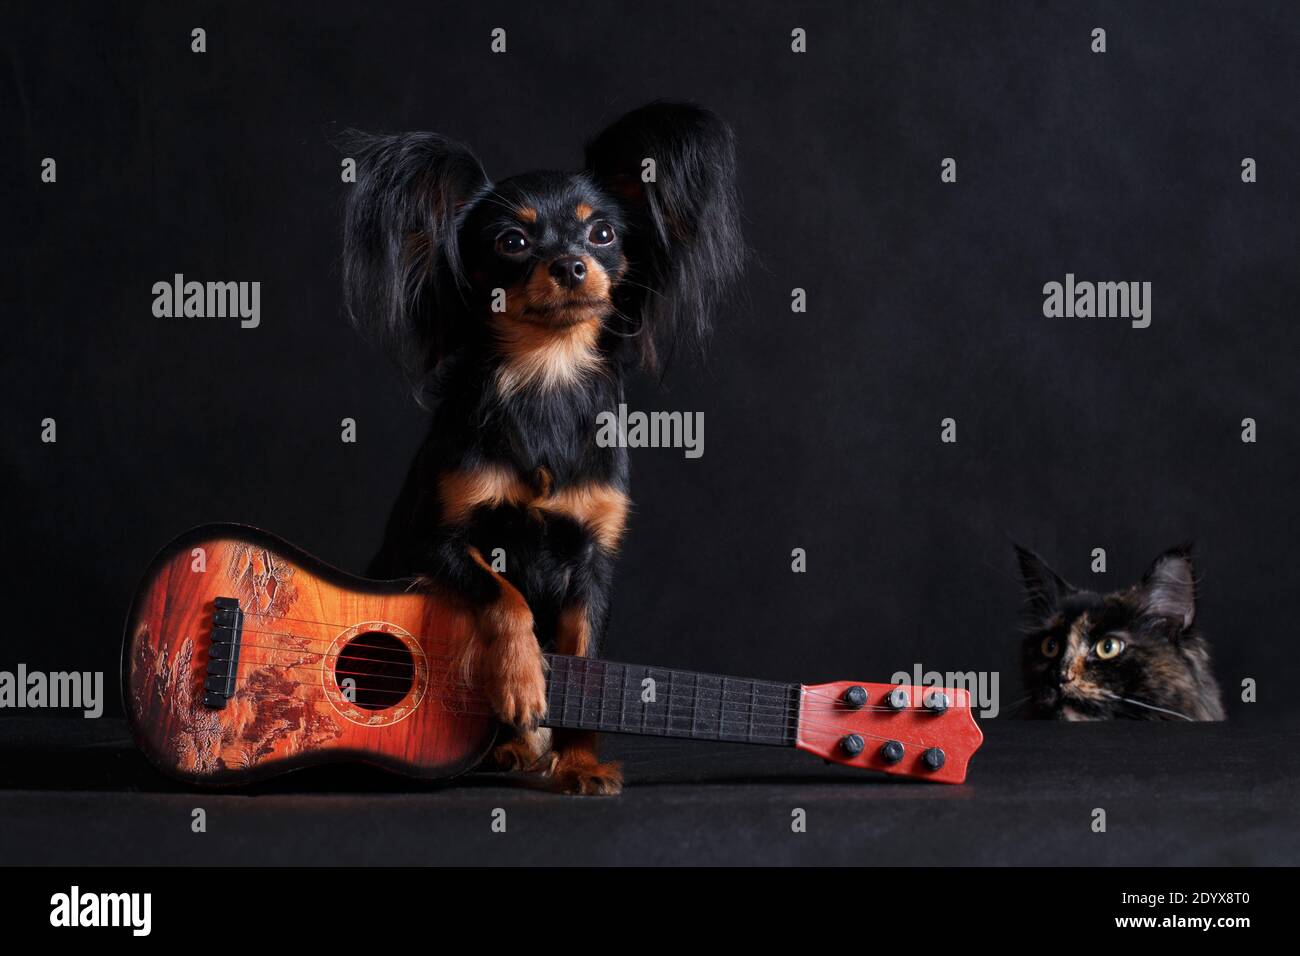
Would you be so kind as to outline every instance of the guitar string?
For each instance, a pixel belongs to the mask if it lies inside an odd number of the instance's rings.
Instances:
[[[762,689],[768,699],[785,699],[788,693],[775,682],[756,681],[744,678],[724,678],[718,675],[703,675],[706,679],[739,681],[756,686],[765,685]],[[296,651],[306,654],[318,654],[323,657],[328,656],[326,652],[315,651],[304,648],[288,646],[281,648],[270,645],[250,644],[246,645],[241,642],[241,647],[254,647],[291,654]],[[261,634],[265,636],[281,636],[301,641],[321,643],[325,640],[308,638],[288,632],[263,631],[248,629],[247,633]],[[860,709],[850,707],[840,699],[814,691],[805,690],[811,696],[817,696],[844,706],[847,709]],[[461,656],[436,655],[425,653],[424,657],[430,660],[455,661]],[[356,657],[355,660],[365,660],[378,663],[390,663],[386,660],[377,658],[364,658]],[[673,673],[671,668],[654,668],[646,667],[648,677],[651,670],[658,670]],[[871,709],[892,710],[878,705],[871,705]],[[617,666],[629,667],[642,665],[619,665],[614,662],[603,662]],[[352,642],[348,647],[359,646]],[[557,657],[567,657],[571,655],[557,655]],[[746,691],[733,691],[742,694]],[[389,646],[383,650],[392,650]],[[676,673],[693,673],[677,671]]]
[[[760,712],[743,691],[736,692],[742,696],[728,698],[721,692],[715,695],[712,688],[702,687],[703,695],[691,687],[692,699],[677,701],[670,697],[668,703],[671,710],[673,704],[691,709],[691,714],[671,715],[672,719],[712,719],[712,709],[717,706],[721,725],[727,718],[725,706],[729,702],[739,709],[746,709],[745,715],[733,714],[733,720],[747,720],[751,717],[769,722],[784,721],[787,728],[804,727],[842,733],[845,728],[815,720],[816,711],[805,713],[801,701],[781,695],[782,704],[762,704],[769,712]],[[586,695],[577,702],[580,707],[602,708],[616,704],[623,711],[628,700],[623,687],[611,687],[601,677],[594,681],[587,675],[566,673],[564,683],[556,683],[553,675],[550,685],[566,696],[569,689],[576,688]],[[430,680],[426,678],[425,687],[450,687],[454,693],[442,695],[441,700],[452,702],[468,702],[481,706],[487,703],[486,697],[476,688],[454,680]],[[410,689],[398,691],[393,689],[369,687],[367,693],[391,695],[398,698],[391,706],[395,706],[410,693]],[[285,681],[296,686],[325,690],[324,686],[315,682]],[[593,692],[590,684],[601,683],[599,699]],[[324,668],[302,667],[297,669],[321,672]],[[314,700],[331,700],[326,694]],[[565,703],[558,708],[565,714]],[[708,708],[701,716],[700,707]],[[849,709],[844,709],[843,713],[854,713]],[[893,708],[884,708],[892,713]]]
[[[697,715],[711,720],[715,707],[720,715],[719,719],[748,720],[785,721],[788,726],[816,727],[815,714],[825,716],[826,712],[805,710],[801,699],[784,694],[753,700],[743,691],[729,691],[737,696],[729,696],[712,688],[702,687],[698,693],[693,686],[690,690],[693,698],[677,701],[670,698],[670,703],[693,708]],[[566,674],[562,683],[553,674],[548,685],[565,695],[574,688],[595,706],[617,706],[624,709],[629,699],[623,687],[611,687],[603,678],[591,679],[590,675]],[[426,679],[425,686],[443,688],[442,699],[478,702],[487,701],[480,688],[440,674],[440,679]],[[373,695],[384,695],[396,698],[392,706],[401,702],[411,690],[358,685],[353,690]],[[843,702],[835,701],[836,709],[844,715],[862,711],[897,713],[893,708],[850,708],[839,706]],[[253,663],[319,673],[329,673],[328,669],[304,666],[283,665],[262,661],[249,661]],[[316,682],[286,681],[294,685],[315,688],[324,686]],[[594,694],[596,682],[601,684],[599,698]],[[415,678],[403,676],[384,679],[411,680]],[[733,713],[727,716],[726,707],[732,705]],[[826,729],[832,726],[823,723],[819,729]],[[912,708],[919,713],[922,708]]]
[[[335,660],[363,661],[413,668],[413,663],[409,664],[404,661],[395,661],[390,658],[367,658],[338,655],[330,657],[329,653],[284,645],[248,644],[241,643],[240,647],[267,650],[275,654],[306,656]],[[724,680],[749,684],[766,699],[786,699],[791,688],[799,685],[728,677]],[[570,660],[583,661],[587,677],[592,678],[595,667],[639,668],[643,665],[631,665],[614,662],[556,654],[551,656],[552,668],[560,666],[573,670],[566,662]],[[423,653],[419,657],[424,660],[457,663],[462,655],[442,655]],[[267,665],[308,669],[314,669],[306,666],[317,662],[308,660],[301,665],[264,661]],[[729,692],[748,696],[748,691],[730,688]],[[465,682],[465,686],[479,686],[471,682]],[[655,670],[668,670],[656,668],[643,668],[648,671]],[[828,698],[844,705],[838,698]],[[241,665],[246,659],[242,654],[240,660]],[[712,675],[703,675],[706,679],[710,679]],[[595,678],[603,680],[603,675]],[[720,681],[724,678],[711,678]],[[674,672],[680,674],[693,672]]]
[[[666,673],[691,674],[695,676],[702,676],[707,679],[739,681],[756,685],[767,684],[769,688],[779,682],[764,681],[719,675],[696,675],[688,671],[679,671],[669,668],[621,664],[617,662],[605,662],[626,667],[636,666],[645,668],[648,676],[653,676],[648,672],[656,670]],[[244,633],[260,634],[266,636],[277,636],[310,643],[332,643],[338,639],[312,638],[290,632],[251,629],[244,629]],[[878,705],[865,705],[861,708],[852,708],[840,698],[799,685],[808,696],[817,697],[842,706],[847,710],[873,709],[883,711],[894,710],[895,708]],[[352,641],[347,644],[346,648],[359,647],[380,650],[392,650],[391,646],[365,644],[364,642]],[[426,637],[417,638],[413,637],[417,641],[428,641],[439,648],[449,646],[448,642]],[[433,660],[456,660],[459,656],[432,655],[425,653],[426,658]],[[319,653],[324,657],[326,652],[319,652],[300,647],[284,649],[287,654],[295,650],[305,653]],[[381,659],[354,657],[353,659],[387,663]],[[254,646],[278,650],[264,645],[244,645],[240,646]],[[337,627],[342,625],[325,624],[321,621],[321,626]],[[270,615],[248,615],[253,616],[266,617]],[[586,659],[599,662],[601,659]],[[784,696],[782,692],[778,691],[778,696]]]
[[[643,729],[619,730],[602,723],[598,714],[587,714],[586,707],[596,707],[597,703],[587,702],[577,717],[567,716],[563,709],[542,719],[542,726],[552,726],[547,722],[554,719],[559,729],[574,729],[682,739],[708,739],[736,743],[759,743],[754,738],[761,738],[786,746],[797,745],[798,737],[792,743],[784,732],[779,737],[772,733],[761,733],[756,729],[752,737],[745,731],[734,731],[735,740],[720,735],[727,734],[725,728],[699,735],[699,728],[649,724]],[[263,694],[241,690],[236,692],[235,699],[247,698],[282,701],[297,700],[307,703],[335,703],[326,696]],[[846,728],[812,721],[802,721],[779,728],[783,731],[811,729],[835,738],[845,737]],[[895,741],[917,748],[927,748],[935,742],[890,735],[875,734],[859,729],[848,729],[850,733],[884,742]],[[482,718],[499,723],[500,719],[493,710],[442,707],[452,717]],[[691,721],[692,714],[670,714],[669,721]],[[435,697],[433,701],[442,705],[442,699]],[[951,754],[952,743],[947,745]]]
[[[244,611],[244,617],[255,617],[281,621],[289,621],[324,627],[337,628],[343,631],[352,630],[366,623],[385,623],[383,622],[361,622],[351,625],[334,622],[326,622],[258,612]],[[301,640],[317,643],[332,642],[337,640],[337,636],[333,638],[313,638],[294,634],[290,632],[258,631],[252,630],[252,633],[277,634]],[[446,638],[423,635],[410,635],[418,642],[427,642],[434,646],[445,646],[449,643]],[[346,646],[379,649],[381,645],[373,645],[353,640]],[[829,700],[838,700],[838,698],[808,689],[809,694],[823,697]],[[671,671],[673,668],[652,668],[663,671]],[[728,678],[735,680],[749,680],[746,678]],[[705,675],[717,678],[725,675]]]
[[[718,707],[720,711],[729,703],[745,709],[760,719],[773,720],[798,716],[798,709],[792,704],[782,710],[771,704],[768,713],[758,712],[745,701],[692,694],[691,699],[681,703],[682,706],[690,706],[698,710],[700,706]],[[598,697],[586,685],[572,680],[562,683],[552,680],[547,688],[556,688],[562,693],[574,688],[584,692],[582,702],[627,702],[631,699],[618,688],[605,687]],[[434,687],[451,688],[454,694],[444,694],[442,699],[450,699],[487,702],[487,696],[454,680],[432,679],[427,676],[420,686],[425,689]],[[395,697],[398,702],[412,692],[411,688],[400,689],[358,685],[350,690],[371,695],[383,695]],[[323,686],[313,681],[296,681],[277,679],[281,683],[314,688]],[[301,668],[304,670],[329,673],[317,668]],[[393,678],[412,682],[414,678]],[[670,704],[679,702],[670,699]]]
[[[725,704],[730,703],[745,707],[750,706],[742,701],[704,697],[679,701],[670,698],[667,704],[666,721],[692,721],[692,731],[698,730],[699,721],[716,722],[719,734],[726,733],[726,721],[750,723],[751,714],[754,718],[755,733],[772,729],[817,731],[841,737],[847,733],[857,733],[883,740],[896,740],[921,746],[926,743],[888,735],[879,735],[815,719],[824,712],[805,712],[795,704],[784,713],[726,713]],[[605,707],[618,707],[620,715],[626,712],[629,697],[619,695],[619,688],[608,688],[599,697],[589,694],[577,701],[562,702],[549,711],[546,718],[567,722],[570,710],[575,706],[580,710],[577,720],[594,720],[595,726],[581,729],[607,729],[611,726],[603,717]],[[433,694],[430,698],[452,713],[499,718],[488,705],[484,695]],[[321,690],[322,694],[260,694],[241,687],[234,696],[336,703],[320,684],[314,682],[282,681],[295,686]],[[367,692],[400,695],[395,702],[373,710],[390,709],[402,703],[411,690],[396,691],[372,688]],[[456,686],[429,680],[424,686],[426,697],[429,687]],[[748,730],[732,732],[739,736],[749,736]],[[672,713],[674,707],[683,708],[687,713]],[[352,705],[368,711],[353,701],[347,701]],[[715,704],[719,708],[715,718],[713,709]]]
[[[738,678],[734,680],[752,683],[758,692],[754,696],[755,700],[762,700],[765,707],[783,709],[788,713],[793,712],[797,705],[790,702],[788,691],[775,685],[759,688],[757,683]],[[847,712],[863,711],[884,712],[893,712],[895,708],[876,705],[865,705],[860,708],[853,708],[841,699],[810,691],[803,691],[806,695],[818,697]],[[269,650],[274,653],[291,655],[296,652],[323,657],[327,655],[301,648],[241,644],[241,647],[250,647]],[[240,663],[256,663],[285,668],[292,667],[299,670],[323,670],[327,668],[306,667],[307,662],[297,665],[275,662],[246,660],[242,657]],[[747,691],[733,688],[729,690],[724,687],[717,690],[724,695],[729,692],[738,695],[730,698],[733,703],[748,704],[745,698],[752,697]],[[575,686],[573,681],[590,681],[591,675],[590,671],[585,675],[569,675],[568,686]],[[453,661],[457,658],[424,654],[425,658],[431,660]],[[399,662],[374,658],[355,658],[397,666]],[[394,680],[403,678],[355,672],[361,676],[371,676],[383,679]],[[258,632],[249,630],[253,633],[278,634],[304,640],[286,632]],[[377,692],[385,692],[385,688],[365,688]],[[473,689],[476,685],[462,682],[462,686]],[[704,686],[703,690],[708,694],[715,689]],[[718,700],[712,697],[705,697],[706,702]],[[453,685],[454,681],[443,681],[447,685]],[[401,664],[407,668],[414,665]],[[363,689],[358,682],[358,690]]]
[[[415,676],[415,665],[402,662],[377,661],[406,669],[410,673],[386,674],[314,666],[315,662],[292,663],[253,658],[241,655],[237,667],[248,665],[259,665],[295,671],[362,676],[377,680],[412,682]],[[722,696],[720,700],[748,707],[791,712],[798,706],[791,702],[789,692],[765,692],[751,696],[747,691],[734,688],[722,689],[702,686],[701,691],[708,694],[714,691],[735,696]],[[896,712],[895,708],[878,705],[865,705],[856,709],[840,699],[832,699],[834,705],[845,713],[864,712]],[[605,681],[603,676],[594,676],[589,672],[585,675],[567,673],[565,686],[585,689],[586,685]],[[436,682],[441,686],[462,688],[472,691],[481,691],[481,684],[459,680],[444,672]],[[394,693],[391,689],[357,682],[354,689],[377,693]],[[276,654],[291,654],[292,652],[266,645],[243,645],[252,648],[267,649]],[[454,658],[425,657],[432,660],[454,660]],[[719,697],[707,697],[702,700],[716,702]],[[552,685],[556,681],[553,675],[548,680]],[[303,652],[320,657],[315,652]]]
[[[820,731],[842,737],[847,730],[882,740],[898,739],[902,742],[925,746],[922,742],[884,735],[876,735],[816,719],[822,712],[804,713],[801,704],[792,700],[784,713],[755,713],[731,716],[734,721],[748,720],[751,715],[756,719],[772,724],[784,723],[784,729]],[[675,701],[671,696],[668,701],[667,720],[692,720],[694,728],[701,718],[712,721],[712,707],[718,706],[719,732],[723,732],[726,719],[725,704],[729,702],[741,706],[749,706],[747,702],[733,698],[729,701],[724,698],[708,695],[709,688],[705,688],[706,696],[694,695],[694,700]],[[619,706],[622,714],[629,699],[621,693],[622,689],[605,686],[598,697],[590,693],[575,703],[580,709],[580,720],[586,719],[586,709],[590,707],[597,712],[592,719],[597,722],[597,727],[581,729],[599,729],[605,706]],[[471,704],[484,710],[476,710],[466,707],[458,711],[476,716],[496,716],[480,693],[470,696],[454,695],[433,696],[439,702],[454,704]],[[308,697],[298,694],[281,695],[271,694],[253,694],[242,688],[236,692],[251,696],[333,702],[322,685],[312,682],[285,681],[291,684],[315,690],[320,689],[323,694]],[[587,690],[582,675],[569,675],[580,683],[570,680],[558,687],[562,693],[575,686],[582,690]],[[567,720],[568,709],[576,702],[566,701],[558,706],[559,720]],[[689,709],[690,713],[672,714],[673,704]],[[371,693],[398,693],[387,689],[372,689]],[[403,697],[388,706],[397,706],[410,690],[401,692]],[[709,709],[700,714],[700,705]],[[426,686],[438,686],[438,682],[432,682]],[[464,687],[453,682],[451,687]]]
[[[690,699],[677,700],[671,696],[667,703],[670,708],[675,706],[690,708],[697,721],[701,716],[713,721],[712,710],[716,706],[720,715],[719,722],[725,721],[729,716],[736,720],[747,719],[751,712],[756,719],[770,722],[785,721],[788,727],[799,719],[799,711],[792,705],[784,710],[774,709],[766,713],[755,712],[752,707],[744,714],[726,714],[725,704],[750,707],[742,701],[697,695]],[[441,694],[438,699],[446,701],[487,704],[487,697],[480,693],[469,693],[464,686],[454,681],[429,679],[420,685],[425,694],[431,688],[445,687],[453,690],[452,694]],[[598,696],[593,692],[586,693],[575,703],[581,707],[628,703],[631,699],[618,688],[605,687]],[[370,687],[363,690],[368,695],[382,695],[397,698],[390,706],[395,706],[412,693],[412,688],[398,689]],[[317,682],[282,680],[278,683],[326,691],[324,699],[331,699],[326,687]],[[551,683],[548,688],[553,686],[561,694],[573,688],[587,692],[586,686],[570,681],[565,683]],[[563,711],[565,706],[562,702],[556,709]],[[699,711],[706,706],[708,710],[703,715]],[[353,690],[362,693],[363,689],[359,686]],[[347,702],[356,705],[355,699]]]

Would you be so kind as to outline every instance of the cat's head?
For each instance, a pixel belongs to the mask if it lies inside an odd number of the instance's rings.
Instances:
[[[1196,580],[1189,546],[1180,546],[1158,556],[1137,586],[1103,595],[1071,586],[1033,552],[1016,547],[1026,591],[1022,675],[1028,697],[1026,716],[1061,720],[1138,719],[1223,719],[1219,690],[1210,667],[1208,646],[1196,629]]]

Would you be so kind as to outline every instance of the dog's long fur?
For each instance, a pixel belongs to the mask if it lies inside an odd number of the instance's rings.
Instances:
[[[434,412],[431,432],[414,460],[370,574],[431,579],[463,596],[478,613],[480,638],[467,663],[501,717],[519,729],[519,738],[498,750],[503,764],[548,768],[560,789],[588,793],[617,792],[622,782],[617,766],[597,762],[593,735],[555,732],[551,751],[532,728],[545,710],[542,646],[568,654],[594,655],[607,623],[614,563],[630,502],[626,449],[597,446],[595,416],[623,402],[624,378],[638,367],[659,371],[677,350],[703,348],[714,312],[743,265],[732,131],[713,114],[692,104],[651,103],[617,120],[588,144],[580,173],[533,172],[493,183],[469,148],[435,134],[353,135],[347,151],[358,160],[358,178],[347,201],[343,262],[346,301],[352,323],[387,346]],[[495,570],[492,555],[505,555],[505,570]]]

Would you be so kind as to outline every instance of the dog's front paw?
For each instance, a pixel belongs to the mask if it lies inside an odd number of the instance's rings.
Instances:
[[[518,728],[532,730],[545,715],[547,706],[546,693],[545,659],[529,627],[526,635],[500,636],[487,651],[485,692],[494,710],[501,720]]]
[[[496,747],[492,755],[492,761],[495,767],[503,771],[550,772],[554,762],[554,755],[550,749],[550,731],[545,728],[534,731],[521,731],[518,736]]]
[[[555,762],[550,775],[554,789],[564,793],[579,795],[617,795],[622,791],[623,779],[620,765],[617,761],[599,762],[592,754],[585,752],[572,752],[561,755]]]

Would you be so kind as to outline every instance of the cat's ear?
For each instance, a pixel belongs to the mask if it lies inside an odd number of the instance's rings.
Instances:
[[[1195,572],[1191,556],[1191,544],[1184,544],[1165,552],[1155,559],[1143,578],[1141,590],[1144,613],[1151,615],[1171,619],[1177,622],[1182,630],[1189,628],[1194,621],[1196,593]]]
[[[1057,574],[1036,553],[1015,544],[1017,559],[1025,587],[1025,615],[1029,623],[1036,626],[1043,624],[1053,616],[1064,598],[1077,590]]]

